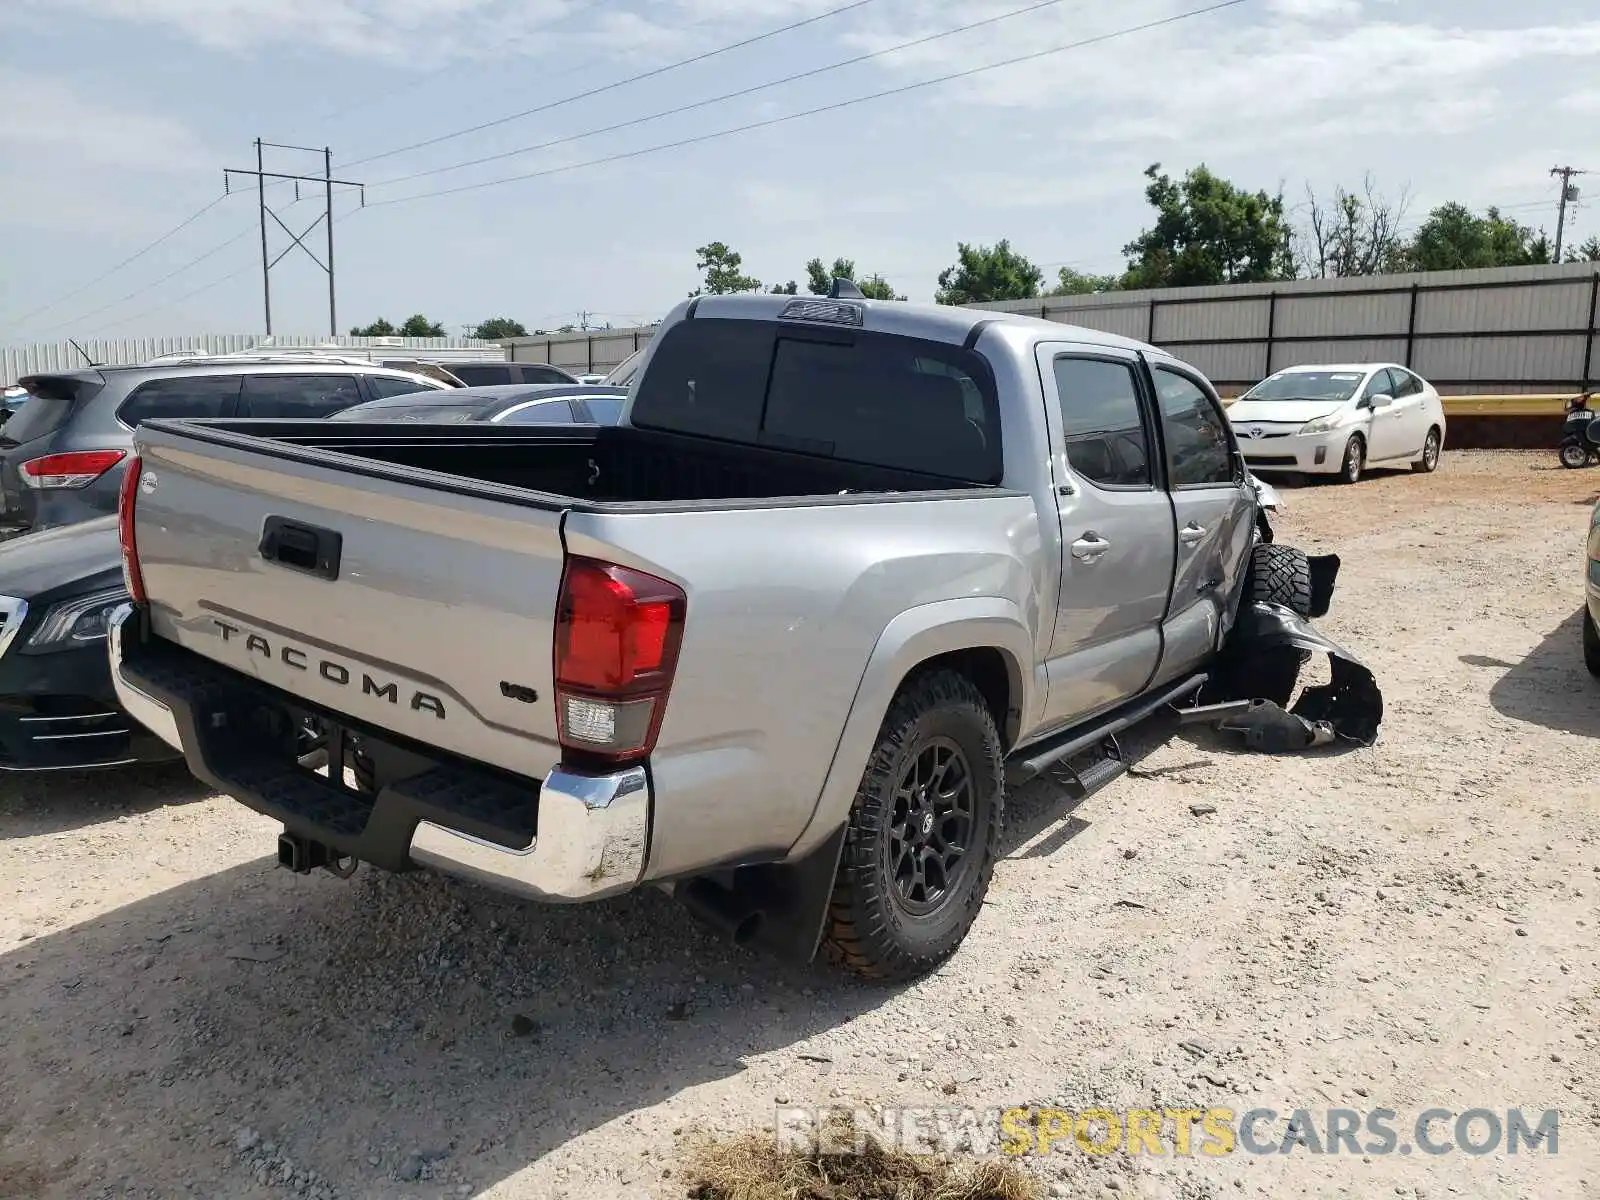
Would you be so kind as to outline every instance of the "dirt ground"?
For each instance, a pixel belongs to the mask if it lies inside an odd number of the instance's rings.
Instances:
[[[1562,472],[1551,453],[1450,453],[1435,476],[1382,473],[1357,486],[1290,489],[1280,539],[1345,559],[1332,614],[1318,625],[1372,665],[1386,696],[1386,724],[1375,748],[1291,758],[1250,757],[1210,732],[1184,733],[1143,760],[1156,777],[1125,778],[1075,807],[1056,783],[1039,782],[1011,799],[1006,850],[984,912],[961,953],[935,976],[903,990],[864,989],[817,968],[791,969],[713,941],[656,892],[580,908],[539,908],[426,875],[296,878],[273,868],[274,825],[170,770],[0,782],[0,1197],[681,1197],[685,1138],[772,1124],[777,1103],[1274,1109],[1393,1108],[1402,1136],[1422,1109],[1560,1110],[1559,1152],[1095,1157],[1069,1148],[1029,1163],[1054,1196],[1576,1197],[1595,1194],[1600,1130],[1600,684],[1584,672],[1579,651],[1582,539],[1600,472]]]

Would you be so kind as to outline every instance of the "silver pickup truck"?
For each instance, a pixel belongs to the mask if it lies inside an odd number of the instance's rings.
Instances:
[[[121,504],[125,572],[134,603],[116,614],[110,645],[117,690],[127,709],[184,752],[193,773],[284,826],[278,859],[293,870],[432,867],[545,901],[583,901],[659,884],[732,935],[809,959],[818,952],[869,979],[907,979],[952,954],[980,910],[998,846],[1005,788],[1058,763],[1074,763],[1087,788],[1118,770],[1098,749],[1110,734],[1197,690],[1246,596],[1292,604],[1305,586],[1303,556],[1275,545],[1214,389],[1199,372],[1146,344],[1022,316],[864,300],[842,283],[833,297],[707,296],[678,305],[648,348],[619,426],[594,428],[162,419],[141,425]]]

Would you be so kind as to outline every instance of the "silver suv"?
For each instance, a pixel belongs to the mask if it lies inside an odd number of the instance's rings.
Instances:
[[[445,384],[424,376],[349,359],[229,356],[156,362],[138,366],[101,367],[27,376],[19,381],[31,397],[0,429],[0,524],[36,530],[71,524],[114,512],[122,476],[133,447],[133,429],[150,417],[237,417],[321,418],[352,405],[412,392],[447,389]]]

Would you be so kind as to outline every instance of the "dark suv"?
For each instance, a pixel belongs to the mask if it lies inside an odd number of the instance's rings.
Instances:
[[[217,358],[39,374],[19,380],[31,397],[0,429],[0,524],[37,530],[72,524],[115,511],[121,477],[132,450],[133,429],[150,417],[281,417],[320,418],[365,401],[427,390],[447,390],[444,384],[420,375],[352,361]]]

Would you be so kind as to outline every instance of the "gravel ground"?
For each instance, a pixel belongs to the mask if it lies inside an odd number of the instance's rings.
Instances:
[[[1275,1108],[1390,1107],[1407,1122],[1422,1108],[1561,1110],[1558,1155],[1096,1157],[1068,1151],[1035,1163],[1053,1195],[1198,1198],[1239,1195],[1579,1197],[1600,1177],[1600,972],[1597,968],[1600,688],[1582,669],[1578,638],[1582,534],[1600,474],[1558,470],[1552,454],[1450,453],[1435,476],[1383,473],[1358,486],[1291,489],[1281,539],[1345,558],[1333,613],[1319,625],[1370,663],[1385,690],[1388,718],[1376,748],[1280,760],[1249,756],[1204,731],[1153,748],[1142,764],[1155,777],[1125,778],[1076,807],[1048,780],[1015,797],[989,904],[961,953],[935,976],[902,990],[874,990],[721,946],[656,892],[581,908],[539,908],[427,875],[296,878],[273,869],[274,825],[170,770],[6,781],[0,801],[0,875],[10,899],[0,917],[0,1196],[679,1197],[684,1137],[771,1123],[775,1102]]]

